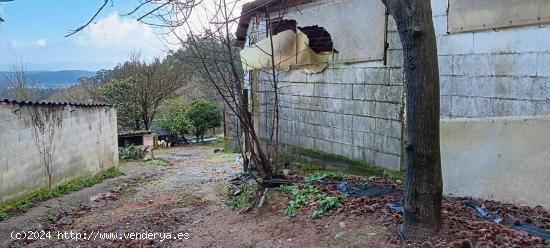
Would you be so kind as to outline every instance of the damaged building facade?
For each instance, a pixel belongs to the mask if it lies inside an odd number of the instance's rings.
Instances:
[[[110,168],[118,166],[117,127],[116,109],[112,106],[101,104],[34,102],[6,100],[0,101],[0,200],[1,204],[20,198],[38,189],[65,183],[75,178],[92,176]]]
[[[242,46],[241,59],[246,73],[250,110],[260,137],[268,140],[272,137],[275,91],[273,86],[276,81],[279,106],[279,138],[281,144],[334,154],[392,169],[404,169],[403,143],[404,131],[403,125],[404,99],[403,51],[393,18],[389,16],[380,0],[310,0],[278,1],[258,0],[244,5],[237,32],[238,45]],[[550,206],[550,161],[550,68],[550,2],[537,0],[515,0],[503,2],[496,0],[432,0],[432,11],[437,40],[440,76],[441,100],[441,146],[444,183],[444,193],[487,198],[523,204]]]

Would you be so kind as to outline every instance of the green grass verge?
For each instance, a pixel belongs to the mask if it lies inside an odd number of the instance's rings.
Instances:
[[[0,207],[0,221],[9,218],[9,215],[20,212],[24,213],[40,202],[64,195],[99,183],[109,178],[113,178],[124,174],[119,168],[113,167],[95,176],[86,178],[78,178],[49,190],[44,188],[39,189],[33,192],[21,199],[9,202]]]
[[[166,166],[170,165],[170,160],[165,158],[147,158],[149,159],[144,159],[140,161],[147,162],[152,165],[159,166],[163,167]]]

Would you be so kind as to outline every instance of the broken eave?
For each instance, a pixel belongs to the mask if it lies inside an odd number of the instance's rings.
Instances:
[[[249,24],[252,17],[260,13],[266,13],[267,10],[272,11],[277,11],[290,8],[308,3],[314,0],[256,0],[243,5],[237,28],[236,35],[236,39],[235,46],[243,48],[246,41]]]

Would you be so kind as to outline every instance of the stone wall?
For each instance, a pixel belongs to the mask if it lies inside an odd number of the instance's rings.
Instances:
[[[538,115],[550,115],[550,25],[534,25],[522,27],[513,27],[495,30],[487,30],[454,34],[447,34],[447,18],[448,0],[432,0],[432,12],[437,39],[441,82],[441,118],[515,116]]]
[[[104,106],[72,105],[12,103],[0,102],[0,203],[20,197],[39,188],[48,186],[48,179],[42,154],[51,154],[51,173],[53,185],[63,183],[78,177],[84,177],[91,176],[109,168],[118,166],[117,132],[116,111],[113,107]],[[37,130],[31,116],[55,116],[60,121],[59,125],[55,125],[52,146],[36,145],[43,141],[47,143],[49,135],[36,135]],[[51,147],[50,153],[41,153],[38,148]],[[44,118],[34,118],[43,120],[47,129],[49,121]],[[56,115],[43,115],[49,111],[54,111]]]

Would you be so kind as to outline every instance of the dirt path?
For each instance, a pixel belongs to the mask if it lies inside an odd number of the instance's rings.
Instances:
[[[234,161],[235,156],[213,152],[213,147],[205,146],[197,146],[190,148],[174,148],[155,152],[155,156],[171,160],[171,166],[159,166],[152,163],[125,163],[121,165],[126,175],[106,181],[93,187],[45,202],[23,215],[1,223],[0,237],[5,241],[4,245],[18,247],[167,247],[386,247],[390,245],[386,242],[388,230],[383,226],[372,224],[377,222],[374,217],[337,215],[314,221],[306,218],[287,219],[283,214],[286,203],[280,199],[268,201],[267,206],[249,213],[239,213],[225,206],[224,185],[228,177],[239,170]],[[51,230],[51,239],[32,241],[12,241],[9,237],[11,230]],[[147,240],[141,240],[122,237],[133,232],[137,235],[160,235],[157,233],[170,233],[170,240],[166,235]],[[68,233],[73,230],[89,240],[59,239],[58,231]],[[116,239],[100,239],[112,233],[117,233]],[[58,216],[58,220],[47,220],[47,215]]]

